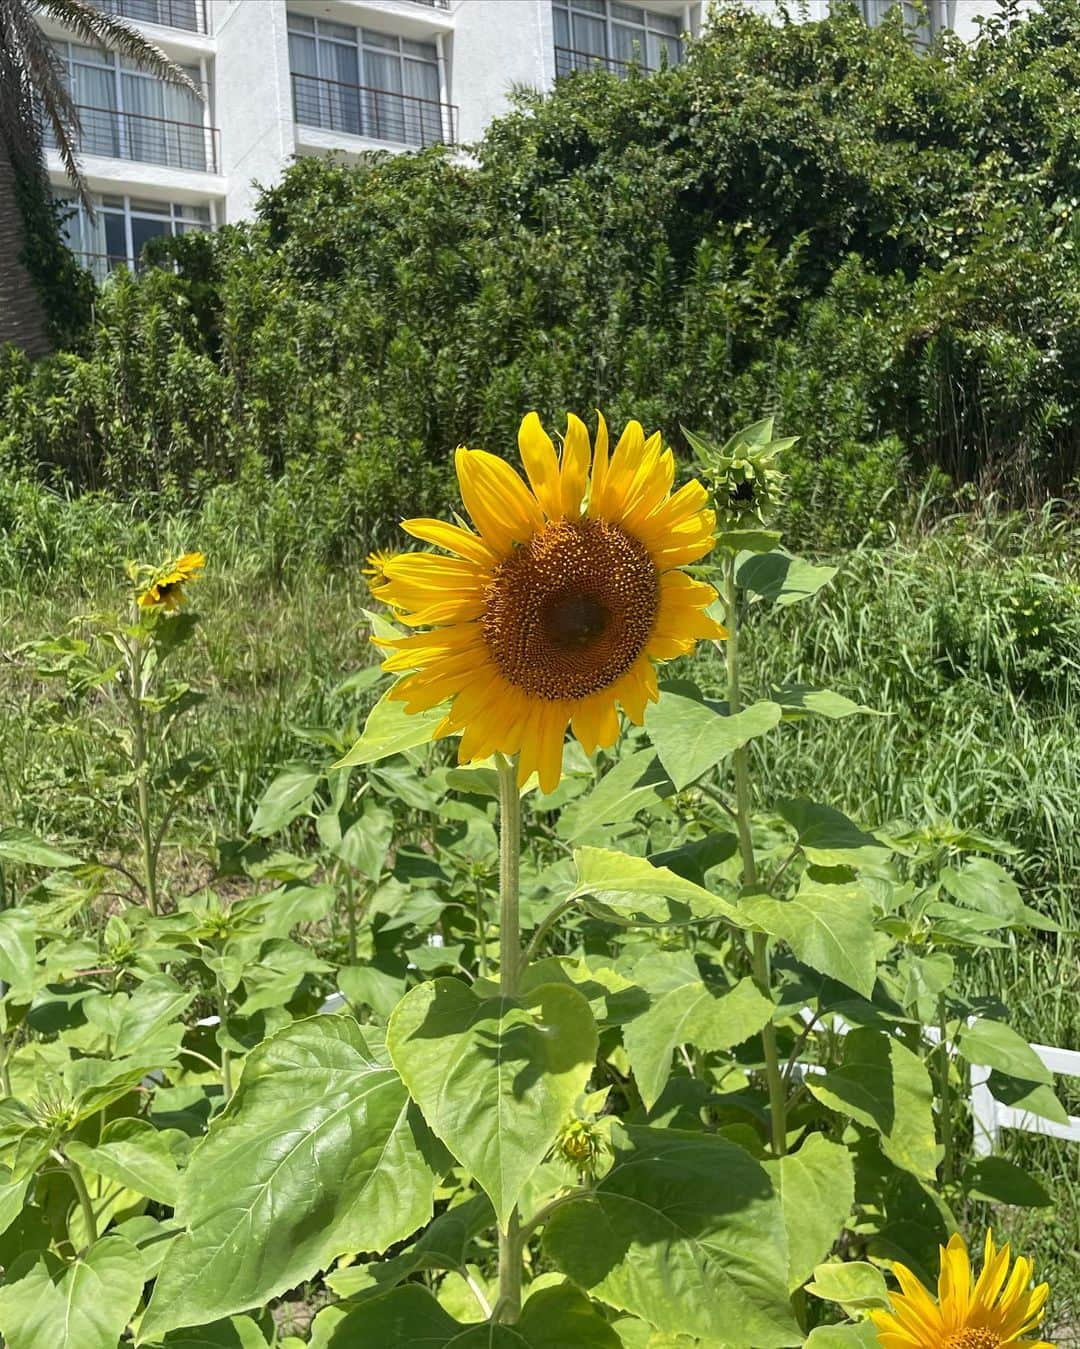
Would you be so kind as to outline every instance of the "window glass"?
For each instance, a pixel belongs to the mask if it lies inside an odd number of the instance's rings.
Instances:
[[[622,24],[612,24],[612,55],[618,62],[635,62],[642,65],[647,64],[647,56],[644,30],[629,27]]]
[[[136,264],[139,263],[144,245],[151,239],[172,234],[172,225],[168,219],[150,218],[132,215],[131,224],[133,254]]]
[[[644,26],[645,21],[645,11],[637,6],[620,3],[616,0],[612,0],[610,8],[611,18]]]
[[[103,49],[75,44],[70,44],[71,59],[88,64],[111,67],[113,63],[111,55]]]
[[[555,41],[557,46],[570,47],[570,32],[569,17],[565,9],[555,8],[553,12],[554,20]]]
[[[169,203],[164,203],[151,200],[146,200],[130,198],[130,209],[134,212],[146,214],[160,215],[168,218],[171,213],[171,207]]]
[[[671,37],[658,35],[650,32],[648,38],[648,65],[650,69],[655,70],[661,69],[665,64],[670,67],[679,63],[681,54],[681,45],[678,39]]]
[[[314,34],[315,30],[315,23],[313,18],[291,12],[287,15],[288,26],[291,30]]]
[[[603,58],[607,56],[606,27],[604,20],[592,18],[576,12],[573,16],[573,45],[577,51]]]
[[[370,30],[364,28],[362,35],[364,45],[395,51],[398,51],[398,41],[396,37]]]
[[[571,0],[575,9],[582,10],[601,15],[605,14],[605,7],[604,0]]]
[[[649,11],[647,16],[649,29],[668,34],[677,38],[682,33],[682,22],[678,16],[664,15]]]
[[[314,37],[310,37],[292,32],[288,34],[290,68],[293,73],[302,76],[313,77],[318,75],[317,49]]]
[[[330,38],[356,45],[356,30],[352,27],[322,19],[318,26],[319,37]]]
[[[437,62],[437,48],[435,44],[408,40],[403,38],[401,44],[402,53],[430,62]]]
[[[125,221],[123,214],[110,212],[102,212],[102,218],[104,222],[105,250],[111,260],[125,261],[128,257],[126,236]]]

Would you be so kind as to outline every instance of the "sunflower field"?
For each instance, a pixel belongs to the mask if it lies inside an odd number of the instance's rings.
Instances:
[[[557,443],[531,413],[517,436],[524,474],[485,450],[457,451],[461,513],[404,522],[429,549],[372,556],[364,627],[375,650],[340,684],[353,723],[304,730],[309,752],[270,780],[240,838],[218,837],[212,857],[186,856],[175,827],[211,804],[215,749],[183,733],[205,696],[188,677],[211,560],[193,551],[161,566],[130,564],[126,596],[14,654],[48,699],[50,735],[79,749],[81,807],[111,819],[110,844],[77,856],[23,827],[0,832],[5,906],[0,912],[0,1265],[0,1330],[11,1349],[117,1346],[452,1346],[769,1349],[790,1345],[973,1349],[1039,1341],[1050,1288],[984,1224],[988,1212],[1044,1211],[1052,1198],[1025,1166],[974,1149],[966,1083],[981,1068],[995,1097],[1052,1120],[1065,1118],[1051,1078],[997,997],[973,993],[970,972],[992,950],[1061,936],[1058,923],[1023,900],[1006,841],[934,818],[866,824],[817,795],[777,788],[777,767],[795,742],[883,715],[847,693],[795,679],[764,681],[743,640],[844,585],[834,569],[787,552],[774,522],[792,442],[762,420],[721,445],[687,430],[695,465],[678,486],[672,450],[633,419],[615,436],[572,415]],[[983,1222],[981,1271],[957,1233]]]

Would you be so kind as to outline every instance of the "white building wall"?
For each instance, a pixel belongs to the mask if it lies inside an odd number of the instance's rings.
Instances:
[[[215,72],[215,113],[221,132],[222,169],[226,180],[225,215],[231,221],[251,214],[258,187],[274,184],[296,149],[290,80],[285,3],[281,0],[214,0],[209,19],[216,49]]]
[[[459,139],[466,143],[478,140],[489,121],[508,110],[508,95],[516,85],[540,90],[552,86],[555,76],[554,27],[550,0],[459,0],[453,12],[454,26],[449,63],[451,101],[458,104]]]

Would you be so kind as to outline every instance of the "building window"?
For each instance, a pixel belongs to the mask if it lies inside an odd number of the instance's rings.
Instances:
[[[68,42],[56,42],[56,48],[65,68],[66,80],[79,113],[82,132],[79,144],[82,153],[164,165],[180,169],[216,170],[213,131],[205,125],[205,104],[194,94],[181,86],[171,85],[139,69],[133,62],[112,52]],[[186,65],[182,68],[197,87],[201,82],[200,68]]]
[[[105,196],[93,200],[94,216],[90,217],[83,206],[70,197],[60,196],[59,200],[69,207],[70,213],[63,227],[67,244],[85,266],[100,280],[121,265],[135,271],[140,267],[143,248],[151,239],[209,230],[213,227],[211,206],[182,203],[159,202],[125,196]]]
[[[575,70],[599,66],[623,75],[634,66],[650,72],[682,60],[681,23],[679,18],[615,0],[558,0],[553,9],[555,36],[556,74],[561,77]]]
[[[422,42],[291,13],[287,15],[295,118],[300,123],[369,138],[424,145],[453,139],[446,106],[440,103],[440,82],[437,47],[434,42]]]

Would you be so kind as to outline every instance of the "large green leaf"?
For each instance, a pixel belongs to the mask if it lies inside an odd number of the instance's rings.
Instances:
[[[360,1250],[381,1251],[430,1220],[436,1179],[431,1141],[396,1072],[374,1057],[354,1019],[343,1016],[322,1016],[290,1025],[255,1048],[247,1058],[236,1096],[196,1149],[182,1183],[176,1218],[188,1228],[169,1251],[142,1326],[142,1340],[153,1339],[176,1327],[202,1324],[257,1305],[326,1268],[340,1255]]]
[[[516,999],[477,996],[460,980],[444,978],[419,985],[407,993],[390,1018],[386,1044],[395,1066],[433,1131],[490,1197],[500,1224],[504,1227],[523,1188],[551,1146],[592,1070],[598,1043],[596,1024],[586,998],[568,985],[545,984]]]
[[[789,1251],[788,1286],[792,1290],[801,1286],[832,1247],[850,1216],[855,1196],[854,1168],[851,1153],[846,1147],[830,1141],[816,1132],[810,1136],[796,1152],[766,1163],[781,1198]]]
[[[623,1040],[645,1108],[651,1109],[662,1092],[669,1078],[672,1055],[681,1044],[691,1044],[706,1052],[722,1050],[741,1043],[762,1028],[772,1018],[773,1004],[762,996],[748,977],[729,991],[718,995],[704,985],[693,957],[687,952],[654,952],[633,963],[634,980],[650,994],[650,1008],[624,1027]]]
[[[825,1300],[835,1302],[849,1313],[889,1307],[889,1297],[884,1277],[877,1267],[867,1262],[857,1261],[831,1261],[815,1266],[813,1281],[807,1285],[808,1291]]]
[[[329,1349],[429,1349],[622,1349],[619,1337],[583,1294],[567,1284],[539,1290],[527,1299],[518,1321],[512,1326],[485,1323],[470,1325],[459,1323],[445,1311],[428,1291],[414,1283],[362,1303],[340,1320],[329,1341]]]
[[[780,801],[777,806],[778,813],[797,831],[799,844],[809,861],[823,867],[880,864],[888,859],[890,851],[872,835],[863,831],[839,810],[811,802],[802,797]]]
[[[837,720],[859,714],[873,714],[875,710],[833,691],[800,684],[792,684],[770,691],[770,698],[781,706],[785,720],[798,720],[810,714],[816,714],[831,720]]]
[[[262,797],[251,825],[251,832],[260,837],[269,836],[286,827],[292,820],[309,809],[315,788],[322,775],[320,771],[304,763],[295,763],[289,765],[276,776]]]
[[[841,982],[869,999],[875,983],[874,935],[869,894],[858,884],[818,885],[804,876],[796,894],[785,902],[763,895],[746,896],[740,911],[764,931],[788,944],[800,961],[817,971]]]
[[[965,1170],[963,1177],[964,1191],[972,1197],[990,1202],[1026,1207],[1048,1207],[1054,1202],[1042,1185],[1026,1170],[1002,1157],[989,1156],[972,1161]]]
[[[98,1144],[93,1146],[75,1139],[67,1143],[65,1149],[69,1157],[85,1171],[116,1182],[135,1193],[171,1206],[177,1203],[179,1175],[176,1163],[164,1136],[147,1121],[133,1118],[123,1118],[107,1125]]]
[[[662,1331],[692,1335],[740,1349],[763,1349],[800,1344],[801,1336],[790,1310],[787,1286],[788,1251],[781,1204],[764,1167],[740,1147],[716,1136],[663,1129],[615,1126],[613,1130],[614,1163],[591,1196],[571,1200],[553,1214],[544,1232],[547,1256],[575,1282],[612,1306],[642,1318]]]
[[[649,705],[646,715],[646,729],[665,769],[677,789],[683,789],[751,739],[774,728],[781,719],[781,707],[770,701],[758,702],[733,715],[683,690],[692,686],[684,685],[663,690],[658,701]]]
[[[206,1326],[190,1328],[170,1332],[162,1343],[162,1349],[266,1349],[266,1339],[256,1322],[250,1316],[238,1316],[220,1320]]]
[[[62,869],[72,868],[81,864],[79,859],[54,847],[27,830],[9,827],[0,830],[0,864],[20,864]]]
[[[143,1260],[135,1246],[123,1237],[109,1234],[93,1244],[83,1257],[68,1263],[49,1251],[31,1251],[17,1258],[0,1289],[0,1330],[9,1349],[116,1349],[121,1336],[137,1307],[144,1281]]]
[[[560,837],[574,841],[596,828],[624,823],[633,819],[638,811],[657,804],[674,789],[652,750],[645,749],[628,756],[617,763],[592,790],[574,801],[562,812],[557,828]]]
[[[746,926],[740,910],[727,901],[665,867],[653,865],[648,859],[606,849],[583,847],[575,851],[574,859],[577,871],[577,885],[569,894],[570,899],[588,896],[615,917],[630,922],[680,924],[723,917],[741,926]]]
[[[813,1330],[805,1342],[805,1349],[879,1349],[880,1341],[876,1328],[868,1319],[854,1323],[820,1326]]]
[[[934,1180],[938,1155],[932,1111],[933,1087],[923,1061],[893,1036],[869,1027],[850,1031],[845,1038],[843,1063],[822,1076],[811,1075],[805,1080],[809,1090],[822,1104],[879,1132],[882,1149],[891,1162],[923,1179]]]
[[[837,567],[814,565],[780,550],[765,553],[757,553],[740,560],[737,569],[738,585],[753,594],[782,606],[790,605],[812,596],[836,575]]]
[[[370,764],[431,741],[437,728],[446,715],[446,707],[442,706],[428,711],[411,714],[406,712],[404,703],[393,698],[397,683],[382,696],[369,713],[363,733],[346,755],[335,764],[334,769]]]
[[[35,927],[33,915],[25,909],[8,909],[0,912],[0,982],[6,983],[16,995],[32,994],[36,969]]]
[[[971,1063],[989,1067],[1000,1073],[1026,1081],[1053,1086],[1053,1074],[1026,1040],[1006,1024],[988,1019],[978,1019],[961,1029],[959,1040],[959,1052]]]

